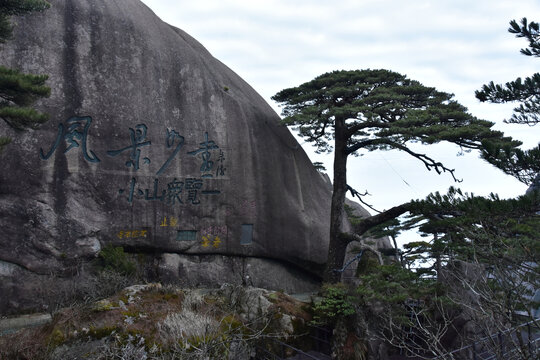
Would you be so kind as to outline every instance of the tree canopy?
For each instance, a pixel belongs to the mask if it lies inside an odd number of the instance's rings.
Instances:
[[[492,138],[500,140],[503,133],[491,130],[493,123],[478,119],[467,113],[467,109],[452,99],[453,95],[438,91],[434,88],[425,86],[400,74],[386,70],[361,70],[359,71],[336,71],[319,76],[313,80],[296,87],[283,90],[272,97],[275,101],[285,104],[282,112],[284,124],[295,126],[301,136],[314,143],[319,152],[331,152],[334,148],[333,139],[346,138],[345,148],[341,149],[347,156],[363,149],[370,151],[378,149],[382,150],[395,149],[404,151],[424,162],[428,169],[439,171],[450,171],[440,163],[422,154],[417,154],[405,144],[415,142],[430,144],[447,141],[469,149],[479,149],[482,140]]]
[[[450,173],[457,182],[456,172],[429,155],[421,153],[415,143],[428,145],[446,141],[467,149],[479,149],[482,157],[505,172],[528,184],[540,178],[540,147],[526,151],[517,148],[521,143],[492,130],[493,123],[472,116],[448,94],[423,85],[402,75],[386,70],[358,70],[327,73],[299,86],[281,91],[272,98],[283,104],[283,123],[295,127],[306,140],[313,143],[319,152],[334,152],[334,184],[331,211],[328,259],[324,280],[333,283],[340,281],[340,274],[334,270],[341,268],[347,246],[352,241],[360,240],[360,255],[371,247],[362,244],[362,235],[394,237],[402,231],[416,228],[424,238],[406,245],[396,258],[403,264],[425,260],[423,268],[410,271],[397,264],[384,265],[379,252],[377,261],[360,257],[358,284],[354,290],[336,292],[342,284],[333,285],[322,295],[332,300],[315,309],[336,313],[328,304],[339,304],[344,309],[357,305],[353,316],[345,312],[340,317],[356,317],[348,331],[373,330],[376,337],[420,357],[447,356],[450,349],[459,348],[476,339],[491,339],[493,334],[503,330],[515,344],[515,352],[524,358],[533,358],[521,328],[517,328],[517,315],[531,319],[538,306],[533,296],[539,285],[540,193],[533,187],[524,195],[515,199],[501,199],[495,195],[482,197],[466,194],[452,187],[446,195],[435,193],[422,200],[413,200],[369,217],[350,219],[354,234],[347,234],[342,230],[344,201],[347,190],[347,157],[365,151],[393,149],[403,151],[423,162],[428,170]],[[476,94],[480,100],[493,102],[524,101],[513,121],[533,125],[538,122],[539,74],[524,80],[519,79],[504,86],[489,84]],[[539,56],[538,37],[538,24],[523,20],[520,27],[515,21],[511,23],[511,32],[528,39],[531,46],[521,52],[529,56]],[[499,354],[502,348],[500,344],[484,344],[495,354]],[[464,324],[471,322],[474,333],[464,331]]]
[[[48,119],[48,115],[40,112],[30,107],[38,98],[50,96],[50,88],[44,85],[49,76],[45,75],[38,75],[26,74],[14,69],[9,69],[0,65],[0,117],[10,126],[17,130],[21,130],[25,128],[35,128]],[[35,11],[41,11],[51,6],[48,2],[41,0],[7,0],[0,3],[0,43],[3,43],[10,39],[12,34],[12,26],[9,18],[13,15],[21,15]],[[6,137],[0,137],[0,150],[11,141]]]
[[[35,11],[42,11],[50,7],[50,5],[47,1],[39,0],[3,0],[0,4],[0,42],[3,43],[11,37],[12,31],[12,26],[10,22],[10,16],[17,15],[23,15]]]
[[[505,121],[509,123],[513,123],[533,125],[540,122],[540,73],[536,73],[531,76],[524,79],[518,78],[503,85],[492,82],[483,86],[481,90],[475,92],[476,96],[482,102],[488,101],[495,103],[503,103],[513,101],[520,102],[520,105],[514,109],[514,113],[510,119]],[[540,37],[539,24],[536,22],[528,22],[526,18],[522,18],[520,26],[514,19],[510,23],[509,32],[515,34],[519,38],[526,38],[529,42],[529,47],[521,49],[521,53],[527,56],[540,57]]]
[[[505,173],[514,177],[521,182],[527,185],[533,184],[534,180],[540,172],[540,145],[528,150],[523,150],[514,146],[510,146],[507,144],[492,143],[486,142],[482,150],[482,157]]]
[[[514,199],[501,199],[495,194],[484,197],[465,194],[458,189],[451,188],[446,194],[433,193],[425,199],[409,202],[408,217],[400,222],[395,221],[381,224],[384,230],[380,234],[394,234],[404,230],[415,228],[424,238],[405,244],[401,254],[404,264],[414,262],[423,267],[415,269],[415,276],[424,279],[423,287],[429,289],[430,278],[442,287],[446,304],[436,309],[437,319],[426,316],[433,307],[433,297],[407,295],[408,299],[415,299],[424,303],[421,322],[407,324],[422,341],[422,347],[416,347],[409,341],[403,341],[403,327],[394,320],[403,310],[403,301],[399,298],[396,304],[386,301],[384,316],[377,318],[383,337],[391,343],[421,356],[425,349],[448,352],[447,346],[438,342],[442,334],[450,331],[454,325],[449,319],[459,317],[474,324],[475,334],[462,340],[468,343],[475,339],[490,339],[492,334],[504,331],[515,347],[514,352],[524,359],[534,358],[518,324],[534,319],[539,305],[534,293],[540,288],[540,194],[538,185],[530,187],[527,193]],[[498,168],[527,184],[538,184],[540,179],[540,146],[526,151],[508,144],[492,142],[483,142],[482,156]],[[502,86],[491,83],[475,94],[481,100],[496,103],[511,101],[532,102],[517,109],[512,122],[535,125],[539,120],[538,95],[540,75],[535,74],[530,78],[517,80]],[[531,45],[521,53],[530,56],[539,56],[538,23],[527,24],[527,20],[523,19],[520,27],[516,21],[512,21],[509,31],[529,40]],[[391,289],[394,295],[397,285],[383,281],[380,289],[373,291],[380,301],[386,300],[384,290]],[[502,344],[488,341],[481,345],[488,347],[492,353],[502,357]],[[364,292],[378,283],[369,278],[364,277],[360,289]],[[452,308],[457,311],[452,317],[444,316],[446,310]],[[411,288],[410,284],[400,281],[398,285],[407,289]],[[436,345],[431,348],[424,344]]]
[[[533,126],[540,122],[540,73],[536,73],[524,79],[519,78],[504,85],[491,83],[483,86],[481,90],[475,92],[476,97],[483,102],[487,101],[492,103],[519,102],[519,106],[514,109],[514,113],[510,119],[504,121],[508,123],[525,124]],[[525,150],[512,146],[491,143],[484,146],[482,157],[501,170],[528,185],[532,184],[535,178],[540,172],[540,144],[532,149]],[[515,34],[519,38],[526,38],[529,42],[529,47],[521,49],[521,53],[527,56],[540,57],[540,39],[539,24],[535,22],[528,22],[526,18],[522,18],[521,25],[513,19],[510,23],[509,32]]]
[[[284,124],[294,126],[307,141],[314,143],[320,153],[334,151],[334,184],[331,209],[329,253],[325,279],[331,282],[339,281],[339,275],[334,271],[342,266],[346,247],[353,238],[342,231],[344,199],[348,188],[346,166],[348,156],[356,154],[361,150],[367,151],[396,149],[405,152],[421,161],[428,170],[434,170],[438,173],[447,172],[457,181],[454,171],[435,159],[412,148],[414,143],[433,144],[445,141],[455,144],[465,149],[481,149],[483,143],[497,143],[497,147],[516,148],[520,143],[504,136],[501,132],[492,130],[493,123],[479,119],[468,113],[466,108],[453,99],[453,95],[425,86],[398,73],[386,70],[336,71],[324,74],[297,87],[286,89],[274,95],[273,99],[283,104]],[[368,229],[407,211],[407,206],[399,206],[365,220],[356,228]]]

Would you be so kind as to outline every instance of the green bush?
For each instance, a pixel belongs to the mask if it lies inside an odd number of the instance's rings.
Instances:
[[[312,322],[316,324],[321,324],[334,325],[340,317],[345,317],[355,314],[355,308],[354,306],[355,300],[354,296],[351,296],[345,284],[339,283],[340,284],[324,285],[323,288],[323,298],[320,302],[316,303],[313,309],[314,313],[313,320]]]
[[[123,247],[116,247],[110,244],[108,244],[100,251],[99,256],[103,269],[115,271],[124,275],[131,275],[135,274],[136,270],[136,266],[135,262],[131,259],[127,253],[125,253]]]

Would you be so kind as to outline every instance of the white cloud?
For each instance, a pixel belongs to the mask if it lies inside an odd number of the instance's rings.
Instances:
[[[184,30],[200,42],[215,56],[244,78],[278,111],[270,97],[281,89],[297,85],[325,72],[340,69],[385,68],[403,73],[427,85],[452,93],[478,117],[497,122],[497,128],[525,141],[528,147],[535,145],[540,137],[540,127],[508,126],[501,121],[511,115],[512,105],[479,104],[473,92],[489,81],[505,82],[537,72],[539,59],[531,59],[519,54],[519,49],[527,45],[523,39],[515,39],[507,30],[509,20],[526,17],[539,22],[540,4],[537,0],[522,0],[517,6],[515,0],[343,0],[336,2],[317,0],[273,0],[269,1],[223,0],[186,1],[182,0],[142,0],[165,21]],[[435,190],[445,191],[452,183],[449,176],[429,173],[412,159],[393,153],[382,153],[349,160],[351,185],[363,190],[367,188],[374,195],[371,202],[380,207],[386,207]],[[524,192],[525,186],[478,159],[476,153],[456,158],[457,148],[444,147],[436,152],[456,167],[459,174],[463,174],[465,181],[461,186],[467,191],[485,195],[493,191],[506,196],[515,196]],[[324,161],[327,169],[331,169],[331,158],[310,154],[314,161]],[[402,176],[411,186],[405,185]]]

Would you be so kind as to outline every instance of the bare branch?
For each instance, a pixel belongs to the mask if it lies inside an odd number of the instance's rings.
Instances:
[[[376,209],[371,205],[365,202],[362,198],[362,196],[366,196],[369,195],[368,191],[366,190],[364,194],[360,194],[358,191],[351,187],[352,186],[347,185],[347,189],[352,193],[350,194],[354,197],[357,197],[360,202],[367,207],[374,211],[378,213],[380,213],[382,212]]]
[[[398,149],[404,151],[423,162],[426,167],[428,171],[435,170],[439,175],[443,172],[449,172],[453,178],[455,182],[460,182],[464,181],[456,178],[454,174],[455,170],[448,168],[441,163],[436,161],[428,156],[424,154],[420,154],[413,151],[405,146],[400,144],[394,143],[390,145]]]

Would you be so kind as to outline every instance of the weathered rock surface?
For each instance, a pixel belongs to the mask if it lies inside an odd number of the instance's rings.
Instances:
[[[206,255],[198,256],[178,254],[163,253],[159,266],[159,277],[163,282],[180,283],[185,286],[205,286],[226,283],[270,289],[276,289],[290,293],[301,293],[317,291],[320,280],[315,276],[276,260],[251,257],[242,257],[218,255]]]
[[[7,334],[12,333],[24,328],[35,327],[50,323],[52,318],[50,314],[31,314],[29,315],[24,315],[19,317],[13,318],[0,319],[0,336]]]
[[[539,175],[538,173],[532,183],[527,190],[526,193],[530,193],[531,192],[540,190],[540,172]]]
[[[0,293],[16,296],[16,301],[6,296],[0,301],[0,313],[32,301],[32,285],[18,284],[16,273],[69,275],[66,269],[95,256],[105,244],[121,245],[130,251],[156,254],[164,275],[185,271],[190,279],[204,278],[204,267],[214,268],[215,281],[236,276],[229,265],[199,263],[196,271],[186,263],[186,255],[269,260],[250,260],[254,284],[283,282],[275,274],[260,270],[269,262],[287,267],[284,273],[302,274],[319,274],[326,259],[328,231],[330,192],[304,152],[267,103],[246,83],[186,33],[163,22],[139,0],[55,0],[46,12],[15,19],[14,39],[1,47],[0,64],[38,74],[49,74],[50,97],[38,105],[52,117],[39,131],[15,133],[1,121],[0,131],[15,140],[1,155],[3,170],[0,175]],[[275,266],[265,268],[275,273]]]
[[[225,284],[218,288],[205,288],[191,289],[155,284],[130,286],[112,296],[93,303],[89,306],[76,306],[60,310],[53,318],[41,316],[41,327],[36,316],[30,325],[27,316],[0,321],[0,325],[9,323],[9,330],[16,330],[22,326],[27,327],[12,334],[0,335],[0,359],[48,359],[52,360],[77,359],[180,359],[188,358],[245,360],[267,356],[262,350],[274,350],[264,345],[273,343],[275,339],[308,350],[313,347],[313,340],[306,336],[311,315],[305,310],[310,306],[285,294],[258,288]],[[29,329],[28,325],[38,326]]]

